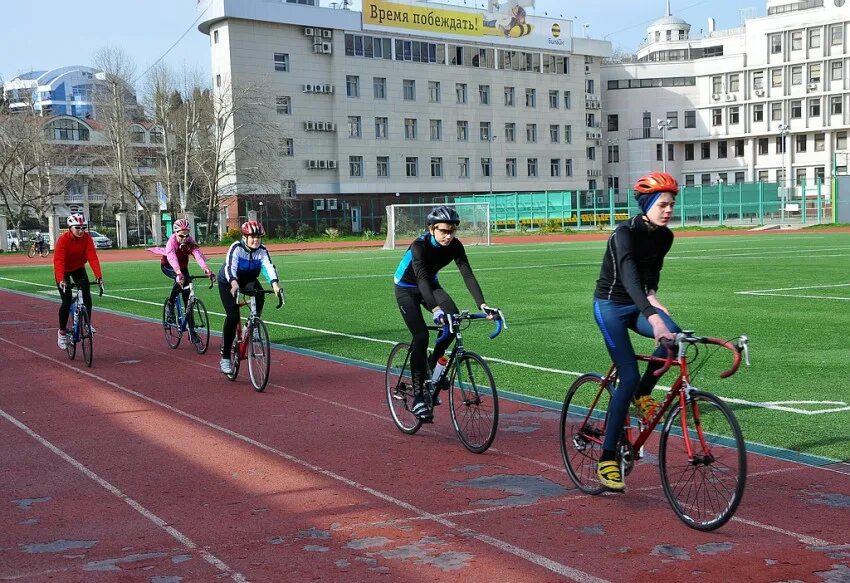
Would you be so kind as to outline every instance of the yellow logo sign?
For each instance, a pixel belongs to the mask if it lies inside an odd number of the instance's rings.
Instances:
[[[551,28],[551,32],[553,37],[558,38],[560,35],[560,28],[559,24],[555,23],[554,23]]]

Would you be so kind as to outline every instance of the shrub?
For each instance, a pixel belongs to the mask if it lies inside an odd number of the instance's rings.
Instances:
[[[339,229],[333,227],[329,227],[324,230],[325,234],[329,237],[331,241],[334,241],[339,238],[340,234],[340,233]]]
[[[312,225],[305,223],[299,223],[296,228],[295,237],[297,241],[303,241],[310,237],[314,235],[314,231]]]
[[[239,229],[233,228],[229,228],[223,237],[221,241],[232,242],[237,241],[241,239],[241,233]]]
[[[376,233],[368,229],[364,231],[363,230],[362,237],[364,240],[371,240],[375,238],[376,234]]]
[[[560,219],[548,219],[542,227],[542,233],[547,234],[563,232],[562,224]]]

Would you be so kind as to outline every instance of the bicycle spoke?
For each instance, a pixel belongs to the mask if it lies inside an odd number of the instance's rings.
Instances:
[[[498,423],[498,399],[494,380],[487,364],[481,357],[473,353],[464,353],[459,359],[452,375],[449,400],[453,424],[459,438],[465,447],[474,453],[482,453],[488,449],[495,437]]]
[[[389,357],[385,374],[385,386],[387,402],[393,421],[400,431],[409,434],[416,433],[423,423],[411,412],[413,400],[413,385],[409,367],[409,344],[401,343],[393,347]]]
[[[601,455],[605,429],[605,417],[610,401],[610,392],[602,387],[602,378],[595,374],[587,374],[578,378],[571,386],[567,393],[562,409],[560,424],[560,446],[562,457],[566,470],[577,487],[588,494],[598,494],[604,491],[604,487],[600,483],[596,474],[596,468]]]

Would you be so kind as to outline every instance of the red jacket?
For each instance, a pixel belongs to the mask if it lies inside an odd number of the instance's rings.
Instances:
[[[80,237],[75,237],[69,230],[58,238],[54,254],[54,273],[57,284],[63,280],[66,274],[83,268],[88,261],[97,279],[103,278],[93,239],[87,231]]]

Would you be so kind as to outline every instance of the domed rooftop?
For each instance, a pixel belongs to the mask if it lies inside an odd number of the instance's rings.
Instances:
[[[673,25],[680,25],[691,26],[685,20],[680,17],[667,14],[669,15],[664,16],[653,22],[650,26],[653,27]]]

